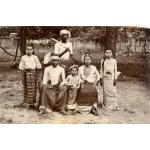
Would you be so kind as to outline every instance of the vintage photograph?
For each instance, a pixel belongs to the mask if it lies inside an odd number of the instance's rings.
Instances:
[[[150,124],[150,65],[150,29],[146,28],[130,26],[1,26],[0,29],[0,123],[3,124],[140,124]]]

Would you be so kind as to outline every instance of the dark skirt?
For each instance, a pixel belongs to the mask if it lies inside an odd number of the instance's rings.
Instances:
[[[93,104],[97,102],[98,96],[97,91],[95,86],[91,83],[85,82],[87,83],[82,84],[80,89],[79,90],[77,101],[78,106],[92,106]]]
[[[37,77],[36,70],[31,70],[29,71],[24,71],[24,86],[23,84],[24,88],[24,103],[30,105],[34,105],[34,104],[36,101],[37,85]]]

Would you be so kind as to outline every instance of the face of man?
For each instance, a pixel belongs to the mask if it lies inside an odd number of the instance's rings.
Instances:
[[[33,48],[31,46],[27,46],[26,49],[26,55],[30,56],[30,54],[31,56],[33,52]]]
[[[68,41],[66,40],[70,37],[69,36],[68,34],[62,34],[61,37],[62,41]]]
[[[85,65],[89,66],[90,65],[92,61],[90,57],[88,56],[86,56],[84,60],[85,64]]]
[[[53,67],[57,67],[59,62],[59,60],[54,60],[56,59],[52,60],[52,63]]]
[[[112,51],[110,50],[106,50],[105,55],[107,59],[110,59],[112,56]]]

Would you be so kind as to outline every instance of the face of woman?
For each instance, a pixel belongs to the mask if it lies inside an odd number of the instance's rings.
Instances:
[[[85,64],[85,65],[89,66],[90,65],[92,61],[90,57],[88,56],[86,56],[84,60]]]
[[[28,56],[32,55],[33,51],[33,50],[32,46],[27,46],[26,49],[26,53]]]
[[[110,50],[106,50],[105,55],[107,59],[110,59],[112,56],[112,51]]]

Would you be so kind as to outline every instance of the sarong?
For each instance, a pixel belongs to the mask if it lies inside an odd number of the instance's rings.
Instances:
[[[25,70],[24,73],[24,86],[23,84],[24,88],[24,103],[28,105],[34,105],[34,104],[36,101],[37,85],[37,77],[36,70]]]
[[[42,95],[41,97],[40,108],[38,109],[45,109],[47,111],[55,110],[58,111],[63,109],[66,108],[67,102],[67,87],[65,86],[53,86],[49,84],[48,84],[44,86],[43,89]]]
[[[76,87],[68,87],[67,94],[67,109],[71,109],[72,110],[76,109],[77,104],[76,101],[78,90],[78,88]]]
[[[103,88],[103,108],[109,109],[113,110],[111,109],[116,109],[118,105],[117,100],[117,95],[116,88],[113,83],[114,80],[112,79],[112,75],[108,74],[106,74],[103,79],[104,83]]]
[[[87,83],[82,84],[81,88],[80,89],[77,101],[77,110],[80,112],[84,112],[89,113],[91,110],[94,104],[97,103],[98,99],[98,96],[97,91],[95,86],[91,83],[85,82]]]

